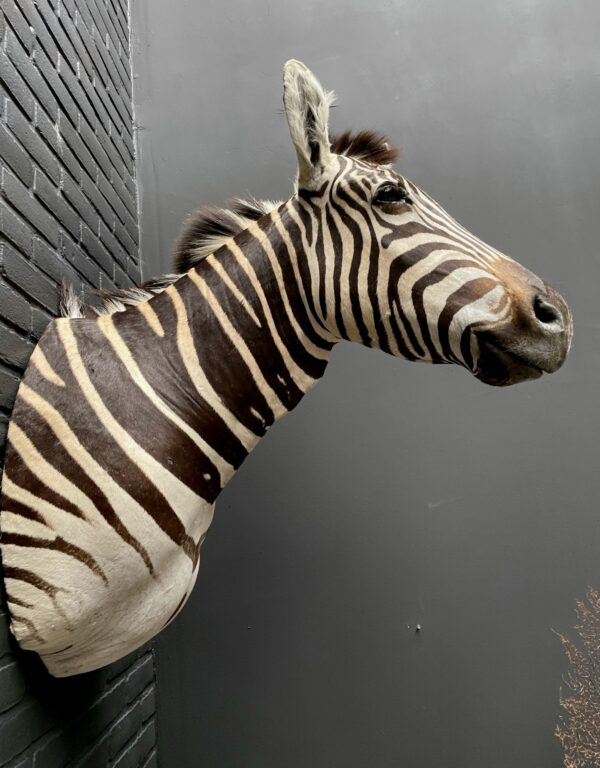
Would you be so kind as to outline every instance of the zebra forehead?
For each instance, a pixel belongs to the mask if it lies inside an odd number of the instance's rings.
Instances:
[[[330,147],[332,153],[378,165],[389,165],[395,162],[400,154],[400,150],[390,145],[386,137],[382,134],[374,131],[366,130],[355,132],[347,130],[342,133],[331,138]]]

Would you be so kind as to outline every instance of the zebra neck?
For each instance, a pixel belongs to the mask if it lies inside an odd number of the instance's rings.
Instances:
[[[316,321],[306,300],[299,264],[304,255],[295,245],[299,233],[286,230],[284,217],[276,212],[264,217],[199,264],[164,293],[176,315],[177,354],[186,369],[194,391],[185,393],[186,402],[207,441],[232,468],[220,473],[225,483],[271,424],[292,409],[323,375],[333,346],[333,339]],[[158,314],[161,303],[152,301]],[[181,378],[176,388],[183,390]]]

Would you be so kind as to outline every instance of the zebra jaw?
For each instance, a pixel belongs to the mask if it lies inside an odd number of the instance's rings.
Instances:
[[[534,363],[503,347],[500,343],[488,338],[478,338],[479,353],[477,365],[473,373],[481,382],[494,386],[506,386],[526,381],[540,378],[545,371]]]

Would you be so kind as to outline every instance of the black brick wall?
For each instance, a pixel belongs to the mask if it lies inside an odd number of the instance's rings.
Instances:
[[[1,0],[0,21],[0,462],[4,447],[7,424],[21,374],[40,334],[57,310],[58,287],[63,279],[88,296],[93,288],[127,285],[140,280],[129,40],[129,13],[126,0]],[[109,668],[70,679],[56,680],[48,676],[36,655],[20,652],[10,636],[4,599],[0,605],[0,765],[12,768],[112,767],[155,766],[155,673],[153,651],[148,647]]]

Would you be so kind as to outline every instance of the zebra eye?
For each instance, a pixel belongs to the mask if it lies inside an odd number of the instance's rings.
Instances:
[[[374,197],[373,202],[376,204],[413,203],[407,191],[403,188],[394,184],[388,183],[390,184],[385,184],[378,189]]]

